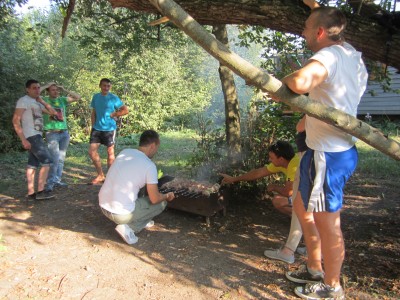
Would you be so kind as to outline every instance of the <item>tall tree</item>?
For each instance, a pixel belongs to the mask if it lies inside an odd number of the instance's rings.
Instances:
[[[237,155],[240,151],[240,122],[239,103],[233,73],[229,68],[220,63],[219,72],[224,99],[225,107],[225,123],[226,139],[229,151],[229,155],[233,164],[237,158]],[[228,33],[227,32],[226,25],[214,25],[212,31],[216,38],[229,49]]]

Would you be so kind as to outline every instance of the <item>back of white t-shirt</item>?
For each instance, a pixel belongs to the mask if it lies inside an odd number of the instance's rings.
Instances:
[[[108,171],[106,179],[99,193],[99,205],[106,210],[115,214],[128,214],[135,210],[135,202],[137,198],[139,190],[147,184],[157,184],[158,182],[156,166],[143,152],[135,149],[124,149],[117,157]]]
[[[311,59],[318,61],[324,65],[329,75],[326,80],[310,92],[309,97],[326,105],[337,109],[343,111],[352,116],[356,116],[359,102],[366,88],[368,74],[363,61],[361,57],[361,53],[356,51],[351,45],[345,42],[343,46],[337,45],[324,48],[317,52]],[[306,131],[307,133],[306,142],[309,148],[316,150],[330,152],[341,152],[349,149],[354,145],[355,140],[352,136],[333,126],[307,115],[306,120]]]

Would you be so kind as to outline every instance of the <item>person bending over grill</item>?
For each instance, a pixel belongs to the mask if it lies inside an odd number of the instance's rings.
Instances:
[[[167,201],[171,201],[176,197],[172,191],[166,194],[159,193],[157,171],[155,164],[151,160],[158,150],[160,145],[159,134],[152,130],[146,130],[141,134],[138,149],[125,149],[119,154],[110,168],[104,183],[99,193],[99,204],[104,215],[112,221],[118,224],[115,229],[127,244],[135,244],[138,240],[135,234],[143,229],[154,225],[152,218],[158,215],[165,209]],[[139,197],[139,190],[146,185],[148,196]]]
[[[255,180],[278,173],[283,173],[287,179],[284,185],[274,184],[269,184],[267,190],[275,194],[272,200],[273,205],[276,209],[285,214],[291,215],[292,211],[292,204],[293,184],[297,168],[299,164],[299,156],[295,152],[292,146],[287,141],[277,141],[268,148],[269,159],[270,163],[266,166],[256,169],[254,169],[242,175],[235,177],[221,173],[220,175],[223,177],[222,184],[229,184],[241,181],[251,181]]]

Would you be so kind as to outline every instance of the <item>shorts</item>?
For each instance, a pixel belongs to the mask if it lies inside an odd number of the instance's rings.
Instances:
[[[110,131],[99,131],[93,128],[92,129],[90,136],[90,144],[101,144],[107,146],[105,147],[110,147],[114,145],[115,143],[116,130]]]
[[[357,165],[358,159],[358,153],[356,147],[354,146],[348,150],[341,152],[325,152],[308,149],[302,159],[300,165],[300,183],[299,187],[306,212],[335,212],[341,209],[343,201],[343,190],[346,183],[353,173]]]
[[[27,138],[28,141],[31,145],[31,149],[29,149],[28,154],[28,161],[27,168],[30,169],[37,169],[40,165],[45,166],[52,164],[52,161],[50,153],[48,147],[43,140],[42,136],[38,134]]]

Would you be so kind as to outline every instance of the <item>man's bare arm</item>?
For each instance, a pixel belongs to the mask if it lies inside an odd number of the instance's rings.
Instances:
[[[49,104],[44,101],[41,97],[38,97],[36,100],[36,101],[44,106],[44,109],[42,109],[43,112],[50,115],[56,115],[57,113],[55,109]]]
[[[12,121],[15,131],[20,139],[22,143],[24,149],[29,150],[31,147],[31,145],[27,139],[25,138],[21,124],[21,122],[22,116],[25,110],[26,109],[20,108],[16,108],[14,113]]]
[[[324,81],[327,77],[328,73],[325,67],[319,62],[314,60],[310,60],[304,67],[288,75],[282,79],[282,82],[286,84],[292,91],[298,94],[304,94],[310,92],[314,88]]]
[[[66,93],[67,93],[67,100],[69,103],[72,102],[76,101],[80,99],[81,99],[81,95],[73,91],[70,91],[66,89],[62,86],[57,86]]]
[[[128,110],[127,106],[124,105],[121,107],[116,111],[110,114],[110,117],[118,117],[123,116],[127,114],[128,114],[129,110]]]

